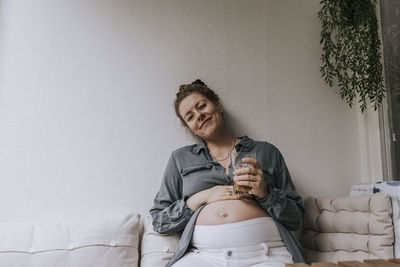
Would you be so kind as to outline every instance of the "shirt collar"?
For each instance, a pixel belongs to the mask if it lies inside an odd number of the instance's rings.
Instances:
[[[249,152],[253,146],[254,142],[254,140],[245,135],[241,137],[238,137],[241,139],[239,143],[235,146],[236,151],[240,151]]]
[[[200,142],[201,143],[199,143],[194,146],[194,150],[197,154],[201,154],[199,153],[203,150],[206,150],[207,148],[205,141],[202,138]]]
[[[239,142],[235,147],[236,151],[242,151],[246,152],[250,151],[251,147],[253,146],[254,140],[245,135],[241,137],[239,137],[241,140]],[[196,145],[195,144],[194,151],[198,154],[200,154],[201,151],[207,149],[206,143],[202,138],[201,142]]]

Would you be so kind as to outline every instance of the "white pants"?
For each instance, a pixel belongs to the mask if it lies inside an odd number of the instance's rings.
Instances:
[[[237,267],[262,267],[266,266],[275,267],[284,267],[286,263],[293,263],[292,256],[287,250],[281,238],[277,228],[273,220],[269,217],[262,217],[235,223],[218,225],[196,225],[191,242],[192,248],[178,261],[172,267],[218,267],[222,266]]]

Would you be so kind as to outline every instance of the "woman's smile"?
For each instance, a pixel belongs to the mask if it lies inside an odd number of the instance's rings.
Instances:
[[[210,118],[212,117],[208,118],[201,124],[200,129],[201,129],[205,126],[209,125],[209,123],[212,118]]]

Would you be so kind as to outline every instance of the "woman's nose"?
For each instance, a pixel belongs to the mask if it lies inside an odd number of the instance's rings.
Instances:
[[[205,114],[200,113],[198,117],[198,120],[201,120],[205,118]]]

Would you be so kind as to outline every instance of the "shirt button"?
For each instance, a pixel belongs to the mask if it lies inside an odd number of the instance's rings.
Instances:
[[[32,247],[32,248],[29,249],[29,253],[35,253],[36,251],[36,249]]]
[[[113,246],[117,246],[117,242],[114,240],[110,242],[110,245]]]
[[[74,244],[69,244],[67,248],[70,250],[74,249]]]
[[[166,246],[165,245],[162,249],[162,252],[168,252],[169,250],[170,249]]]
[[[230,251],[227,251],[227,255],[230,256],[232,256],[232,251],[228,250]]]

